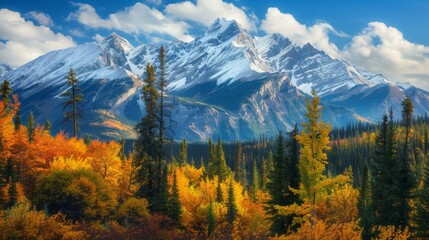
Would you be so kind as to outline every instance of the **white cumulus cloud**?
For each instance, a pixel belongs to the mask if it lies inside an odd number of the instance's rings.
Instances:
[[[53,21],[49,15],[42,12],[34,11],[32,11],[25,14],[26,17],[34,20],[38,22],[39,24],[44,25],[50,27],[54,26],[54,22]]]
[[[121,11],[111,14],[105,19],[101,18],[93,7],[89,4],[75,3],[80,8],[69,15],[68,19],[76,20],[88,27],[95,28],[102,28],[121,31],[134,34],[166,34],[183,41],[188,42],[193,40],[192,36],[188,34],[189,25],[187,23],[180,21],[174,21],[155,8],[151,8],[142,3],[138,3]]]
[[[92,38],[94,41],[98,42],[102,42],[103,41],[105,37],[99,34],[95,34]]]
[[[401,82],[409,82],[425,89],[429,89],[429,46],[413,43],[405,39],[402,33],[397,29],[380,22],[370,22],[366,28],[360,33],[353,37],[350,43],[346,45],[342,54],[343,58],[358,66],[371,71],[383,73],[391,80]]]
[[[308,26],[297,21],[293,15],[281,12],[278,8],[269,8],[264,19],[262,20],[261,29],[267,33],[279,33],[300,45],[310,43],[319,49],[324,51],[332,57],[345,60],[352,64],[375,73],[382,73],[393,82],[408,82],[419,87],[429,90],[429,46],[414,43],[406,40],[401,32],[397,29],[380,22],[370,22],[361,32],[350,38],[350,42],[340,49],[331,40],[329,36],[331,34],[341,37],[348,37],[348,35],[338,31],[331,25],[325,22],[321,22]]]
[[[33,24],[33,22],[25,20],[21,14],[7,9],[0,9],[0,39],[4,39],[4,42],[0,42],[0,63],[8,64],[14,67],[17,67],[50,51],[61,49],[74,46],[75,44],[71,37],[58,33],[54,33],[48,26],[37,26]]]
[[[250,17],[241,9],[231,3],[224,2],[223,0],[197,0],[195,4],[191,1],[187,1],[178,3],[170,4],[166,6],[166,12],[171,15],[178,18],[193,21],[201,24],[207,26],[214,22],[215,19],[220,18],[224,18],[228,20],[235,20],[241,25],[245,28],[249,30],[256,30],[256,23],[257,19],[254,14],[251,14]]]
[[[329,40],[329,34],[331,33],[341,37],[347,36],[346,34],[336,31],[330,24],[323,22],[317,23],[312,26],[307,26],[297,21],[293,15],[286,13],[282,13],[278,8],[270,7],[267,11],[264,21],[262,19],[261,29],[267,33],[279,33],[296,43],[302,46],[310,42],[312,45],[334,57],[339,57],[339,50],[337,46]]]

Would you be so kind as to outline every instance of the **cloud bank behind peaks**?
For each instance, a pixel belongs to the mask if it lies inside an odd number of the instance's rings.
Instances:
[[[346,34],[336,31],[330,24],[322,22],[314,24],[313,26],[307,26],[297,21],[293,15],[287,13],[283,13],[277,8],[269,7],[264,20],[262,20],[261,29],[267,33],[279,33],[296,43],[302,46],[308,43],[310,43],[317,48],[324,51],[333,57],[339,57],[339,50],[336,45],[329,40],[329,34],[331,33],[341,37],[346,37]]]
[[[385,74],[389,78],[394,81],[405,82],[409,82],[425,89],[429,89],[429,47],[419,44],[413,43],[405,39],[402,33],[397,29],[380,22],[370,22],[366,28],[360,33],[353,37],[350,43],[346,45],[342,53],[342,57],[354,64],[371,71]]]
[[[348,37],[348,35],[338,31],[331,25],[325,22],[321,22],[308,26],[297,21],[293,15],[286,13],[282,13],[278,8],[269,8],[266,13],[265,19],[262,20],[261,29],[267,33],[279,33],[302,46],[309,43],[333,57],[347,61],[352,64],[375,73],[382,73],[393,82],[408,82],[425,89],[429,90],[429,47],[424,45],[413,43],[405,39],[402,33],[397,29],[380,22],[370,22],[361,32],[350,38],[350,42],[340,49],[330,39],[329,35],[333,34],[340,37]]]
[[[257,20],[255,16],[252,14],[249,16],[241,9],[234,5],[235,4],[225,2],[221,0],[198,0],[195,4],[192,2],[188,1],[172,4],[167,5],[165,11],[170,15],[181,19],[193,21],[201,24],[205,26],[208,26],[214,22],[218,18],[224,18],[228,20],[235,20],[242,26],[247,29],[252,31],[257,30],[256,24]]]
[[[151,8],[142,3],[136,3],[135,5],[126,8],[122,11],[110,14],[107,18],[104,19],[99,16],[94,7],[88,4],[76,3],[74,4],[80,8],[76,11],[71,13],[68,18],[70,20],[76,20],[87,27],[96,28],[103,28],[111,30],[116,30],[134,34],[165,34],[183,41],[188,42],[193,40],[192,36],[188,34],[189,25],[187,23],[180,21],[175,21],[165,15],[155,8]]]

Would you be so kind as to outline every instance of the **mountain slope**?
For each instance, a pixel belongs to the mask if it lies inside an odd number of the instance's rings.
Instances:
[[[185,137],[190,140],[205,140],[219,137],[228,140],[257,138],[262,134],[269,135],[289,129],[296,123],[304,121],[305,101],[314,89],[321,96],[324,109],[324,120],[336,126],[342,126],[359,120],[378,121],[391,106],[399,118],[400,112],[400,102],[407,93],[416,105],[415,114],[426,114],[429,110],[429,92],[410,86],[392,84],[380,74],[374,74],[333,58],[309,44],[301,47],[278,34],[254,37],[234,21],[218,19],[200,36],[190,43],[175,41],[166,46],[166,55],[169,95],[174,103],[173,115],[174,137],[178,139]],[[10,80],[15,92],[20,95],[24,117],[32,111],[41,125],[48,117],[53,124],[55,133],[64,128],[62,104],[65,100],[58,96],[67,89],[65,77],[70,67],[75,70],[85,97],[83,105],[85,114],[82,120],[82,134],[90,134],[94,137],[106,139],[124,137],[129,138],[136,137],[132,127],[144,116],[144,105],[140,99],[140,93],[147,63],[157,63],[158,47],[151,44],[134,47],[125,39],[114,33],[99,43],[88,43],[67,49],[51,52],[7,73],[5,77]]]

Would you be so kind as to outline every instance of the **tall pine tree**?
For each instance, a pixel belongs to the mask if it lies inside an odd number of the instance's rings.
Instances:
[[[35,127],[34,116],[32,112],[31,111],[27,120],[27,127],[28,141],[31,142],[34,140],[35,134]]]
[[[178,161],[179,166],[184,166],[186,165],[188,156],[187,155],[187,144],[185,139],[183,139],[180,146]]]
[[[146,70],[146,77],[144,80],[145,85],[142,90],[145,104],[146,115],[142,119],[140,123],[136,127],[138,138],[134,146],[135,154],[135,162],[138,168],[137,178],[140,185],[137,194],[139,197],[148,198],[150,209],[154,210],[156,204],[154,200],[158,194],[157,183],[158,168],[156,163],[158,155],[159,147],[157,115],[157,101],[159,94],[155,87],[155,71],[153,66],[147,63]]]
[[[429,159],[426,159],[425,164],[423,171],[423,178],[420,186],[417,191],[416,208],[416,213],[414,221],[415,223],[415,228],[416,236],[420,239],[429,239]]]
[[[287,164],[283,134],[280,132],[277,138],[276,147],[276,151],[272,158],[273,166],[269,173],[269,180],[267,183],[267,189],[271,197],[271,199],[267,202],[267,206],[266,210],[268,214],[272,216],[271,219],[270,231],[272,235],[281,235],[286,233],[289,225],[292,223],[292,218],[288,216],[280,215],[275,207],[276,205],[285,206],[289,204],[286,200],[286,197],[289,192],[289,179],[285,172],[289,172],[286,168],[288,164]]]
[[[399,183],[398,187],[400,187],[399,194],[399,215],[398,224],[403,227],[409,226],[409,217],[411,209],[409,202],[411,198],[411,191],[414,187],[415,180],[410,166],[411,162],[410,152],[409,149],[411,126],[413,118],[414,107],[412,102],[410,98],[406,97],[402,102],[402,123],[404,127],[405,131],[405,135],[403,148],[403,152],[399,162]]]
[[[2,101],[7,105],[10,103],[10,99],[9,95],[12,93],[12,89],[8,80],[4,80],[0,86],[0,96]]]
[[[383,115],[383,122],[381,123],[380,130],[376,138],[376,148],[373,157],[373,163],[371,169],[371,214],[373,217],[373,225],[389,226],[391,225],[398,226],[402,226],[404,220],[400,203],[402,194],[401,192],[400,179],[401,165],[397,155],[395,131],[392,112],[390,112],[390,120],[387,115]]]
[[[177,224],[180,224],[182,211],[182,205],[181,205],[179,192],[177,184],[177,178],[176,171],[174,171],[173,174],[173,183],[171,195],[169,201],[169,215],[173,221]]]
[[[208,208],[208,220],[207,218],[208,224],[208,236],[211,236],[213,233],[215,229],[216,225],[216,221],[214,211],[212,199],[210,199],[210,202]]]
[[[234,185],[232,179],[230,179],[230,181],[228,191],[228,196],[227,207],[227,218],[229,223],[233,223],[235,220],[237,216],[237,207],[235,201],[234,189]]]
[[[67,86],[69,86],[70,90],[65,92],[61,94],[62,97],[66,97],[67,99],[64,104],[64,109],[71,108],[65,112],[65,118],[66,122],[71,122],[73,131],[73,137],[78,137],[79,125],[79,121],[82,116],[82,110],[80,105],[83,99],[83,95],[81,94],[81,90],[78,86],[79,81],[76,76],[75,72],[71,69],[66,77],[67,81]]]

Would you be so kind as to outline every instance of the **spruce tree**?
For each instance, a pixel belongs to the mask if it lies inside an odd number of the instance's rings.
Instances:
[[[272,156],[273,167],[269,172],[269,180],[267,183],[267,189],[271,197],[271,199],[267,202],[267,206],[266,210],[268,214],[272,216],[271,219],[270,231],[272,235],[281,235],[286,233],[288,227],[291,223],[291,217],[278,214],[278,210],[274,207],[278,205],[283,206],[289,205],[286,201],[286,197],[289,192],[288,185],[289,187],[289,179],[287,175],[286,176],[287,168],[284,139],[282,133],[280,132],[277,138],[275,155]]]
[[[215,229],[216,225],[216,223],[214,211],[212,200],[210,198],[210,203],[208,207],[208,236],[211,236]]]
[[[251,195],[254,200],[257,200],[257,193],[259,190],[259,185],[260,181],[259,177],[259,173],[256,162],[254,159],[253,163],[252,180],[252,184]]]
[[[169,201],[169,215],[173,221],[177,224],[180,224],[182,211],[182,205],[181,205],[179,192],[177,184],[177,178],[176,171],[174,171],[173,174],[173,183],[171,195]]]
[[[47,132],[47,133],[51,133],[52,126],[51,123],[48,118],[47,118],[45,122],[43,130]]]
[[[35,134],[35,129],[34,116],[32,112],[31,111],[27,120],[27,130],[28,138],[29,142],[32,142],[34,140]]]
[[[360,185],[360,192],[358,202],[358,211],[360,218],[359,224],[362,228],[362,238],[363,240],[367,240],[371,239],[371,232],[372,224],[371,226],[370,201],[370,195],[368,169],[367,165],[365,165],[363,170],[362,177]]]
[[[145,85],[142,90],[145,106],[146,114],[141,121],[136,127],[136,129],[138,136],[134,146],[135,156],[135,163],[138,168],[137,179],[140,184],[137,194],[138,197],[146,198],[149,202],[149,206],[155,204],[153,200],[158,192],[156,188],[157,180],[157,165],[156,165],[159,147],[157,135],[158,124],[157,123],[157,101],[159,94],[155,87],[155,82],[154,67],[147,63],[146,70],[146,77],[144,80]]]
[[[417,194],[416,204],[415,227],[416,237],[420,239],[429,239],[429,159],[426,159],[425,164],[423,171],[423,177],[421,185],[417,191],[416,196]]]
[[[180,146],[178,161],[179,166],[185,166],[187,162],[187,144],[185,139],[183,139]]]
[[[267,159],[266,161],[264,157],[262,160],[261,169],[261,189],[264,190],[266,189],[266,185],[268,180],[268,174]]]
[[[221,203],[223,202],[223,194],[221,186],[221,182],[222,181],[218,180],[216,191],[216,202]]]
[[[89,145],[91,142],[91,138],[89,134],[86,134],[84,140],[85,145]]]
[[[16,204],[17,204],[18,198],[18,194],[17,190],[16,183],[15,181],[12,181],[10,186],[8,190],[9,199],[8,202],[8,207],[11,208]]]
[[[373,224],[376,225],[387,226],[391,225],[398,226],[402,226],[404,220],[400,203],[402,194],[401,192],[400,179],[401,165],[397,155],[395,131],[393,120],[393,113],[390,111],[390,121],[386,115],[383,116],[383,121],[381,124],[379,133],[376,138],[376,148],[373,157],[373,163],[371,171],[371,214],[373,217]]]
[[[167,148],[166,147],[171,141],[170,136],[167,131],[168,120],[171,120],[171,104],[167,100],[167,95],[166,91],[167,83],[167,79],[166,72],[167,70],[165,58],[165,49],[161,45],[158,57],[159,64],[158,67],[158,80],[155,85],[158,89],[158,95],[156,108],[156,118],[158,129],[157,128],[158,139],[157,166],[157,170],[158,170],[156,175],[157,179],[157,192],[167,191],[167,189],[161,189],[163,185],[161,183],[163,177],[162,175],[163,161],[165,160]]]
[[[413,115],[414,107],[412,102],[410,98],[406,97],[402,102],[402,122],[405,130],[405,134],[403,150],[401,161],[399,161],[399,188],[400,186],[399,195],[399,215],[398,224],[404,227],[409,225],[409,216],[411,209],[409,202],[411,198],[411,191],[414,187],[415,180],[412,172],[410,167],[411,161],[409,146],[410,139],[411,125],[413,119]]]
[[[230,179],[230,182],[228,190],[228,194],[227,209],[227,218],[229,223],[233,223],[235,220],[237,216],[237,207],[235,202],[234,187],[232,179]]]
[[[13,119],[15,130],[16,131],[18,131],[20,127],[22,124],[22,122],[20,112],[20,107],[18,107],[18,108]]]
[[[236,181],[241,183],[243,185],[242,179],[243,171],[243,162],[242,164],[243,157],[242,150],[240,142],[238,142],[237,145],[237,151],[236,156],[235,169],[234,171],[235,175],[234,176]]]
[[[78,86],[79,81],[76,76],[75,72],[71,69],[66,77],[67,81],[67,86],[71,87],[71,89],[61,94],[62,97],[66,97],[67,99],[64,104],[64,109],[70,108],[71,109],[65,112],[65,118],[66,122],[71,122],[73,131],[73,137],[77,138],[79,129],[79,121],[82,116],[82,110],[80,105],[83,99],[83,95],[81,94],[81,90]]]
[[[299,125],[295,124],[294,129],[290,132],[288,134],[290,138],[290,140],[287,145],[290,157],[290,164],[291,164],[289,172],[290,176],[290,187],[291,187],[298,190],[300,182],[299,167],[299,157],[300,145],[296,137],[297,136],[299,135],[299,131],[298,126]],[[296,194],[295,196],[298,198],[294,200],[296,200],[299,198]]]
[[[10,103],[10,99],[9,95],[12,93],[12,89],[8,80],[4,80],[0,86],[0,96],[2,101],[7,105]]]
[[[216,163],[215,172],[217,176],[218,176],[220,181],[224,181],[229,175],[230,171],[226,163],[225,155],[223,149],[222,142],[219,138],[218,141],[216,152]]]
[[[216,161],[216,148],[211,139],[210,138],[208,142],[209,148],[209,152],[207,168],[205,170],[205,175],[209,177],[209,179],[213,179],[214,175],[216,175],[216,169],[215,169],[217,164]]]

